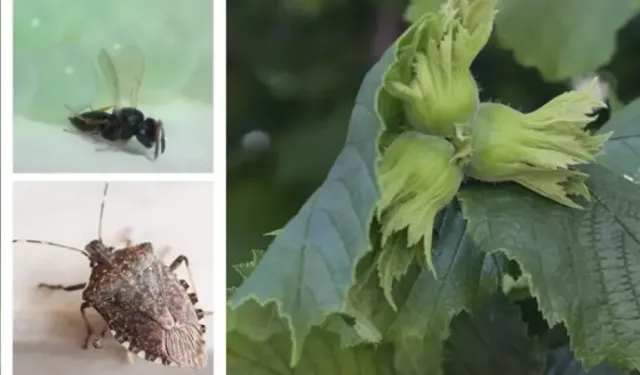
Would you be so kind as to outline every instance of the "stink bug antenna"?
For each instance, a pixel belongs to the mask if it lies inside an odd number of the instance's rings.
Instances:
[[[102,228],[102,224],[104,209],[108,187],[108,182],[105,182],[105,183],[102,200],[100,209],[100,213],[98,227],[98,238],[101,243],[102,241],[102,232],[101,234]]]
[[[62,248],[70,250],[79,252],[81,253],[88,258],[89,258],[89,256],[87,252],[83,250],[69,246],[56,243],[52,242],[35,240],[27,239],[15,239],[14,238],[13,243],[17,243],[22,242],[36,244],[45,245]]]

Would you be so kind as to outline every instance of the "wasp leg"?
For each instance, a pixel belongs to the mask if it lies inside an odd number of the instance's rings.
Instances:
[[[110,144],[107,145],[103,147],[98,147],[94,150],[97,152],[101,152],[116,151],[120,151],[120,148],[114,145]]]
[[[78,290],[83,289],[86,287],[86,283],[82,283],[65,286],[60,284],[53,284],[39,283],[38,286],[40,288],[55,290],[74,291]]]
[[[74,129],[63,128],[63,131],[74,134],[80,135],[83,133],[79,131]]]
[[[85,351],[88,347],[88,343],[90,339],[93,335],[93,329],[87,318],[86,313],[86,309],[91,307],[88,302],[84,302],[81,304],[80,311],[84,321],[87,332],[87,335],[84,341],[83,348]]]
[[[76,135],[84,137],[89,135],[88,139],[92,139],[92,143],[96,144],[102,142],[98,139],[94,137],[99,134],[99,130],[95,130],[86,132],[82,132],[78,130],[65,128],[64,127],[63,131]]]

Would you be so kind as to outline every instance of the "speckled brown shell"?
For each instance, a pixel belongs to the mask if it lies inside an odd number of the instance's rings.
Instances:
[[[188,284],[180,279],[164,264],[156,258],[151,243],[144,243],[123,249],[115,250],[112,264],[97,265],[92,271],[89,282],[83,293],[83,298],[103,317],[114,337],[128,350],[149,361],[166,365],[196,368],[203,368],[206,364],[205,341],[203,335],[204,328],[199,321],[202,317],[196,311],[195,305],[189,297]]]

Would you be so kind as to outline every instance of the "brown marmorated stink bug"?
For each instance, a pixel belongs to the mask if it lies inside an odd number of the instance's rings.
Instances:
[[[91,306],[107,323],[100,333],[93,338],[92,345],[97,349],[102,347],[102,341],[108,329],[120,344],[133,353],[149,361],[161,364],[199,369],[206,365],[207,357],[204,338],[205,326],[200,323],[204,316],[211,314],[195,307],[198,300],[195,290],[191,293],[187,282],[178,278],[174,272],[183,262],[191,276],[188,260],[184,255],[179,255],[168,267],[156,257],[152,244],[148,242],[134,244],[127,238],[125,248],[118,249],[104,245],[102,238],[102,221],[108,186],[105,182],[98,226],[98,239],[90,241],[83,250],[61,244],[36,240],[13,240],[13,242],[25,242],[59,247],[80,252],[90,260],[91,273],[88,282],[66,286],[40,283],[39,287],[57,290],[72,291],[83,289],[83,302],[79,308],[88,332],[82,348],[86,349],[95,332],[84,311]]]

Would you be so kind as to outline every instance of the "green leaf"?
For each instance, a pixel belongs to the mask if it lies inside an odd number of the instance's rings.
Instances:
[[[376,90],[380,87],[382,74],[393,59],[392,47],[381,60],[366,75],[357,98],[349,126],[346,144],[329,173],[327,179],[274,239],[261,262],[249,278],[239,287],[230,304],[232,311],[252,299],[263,305],[275,301],[279,313],[288,323],[291,334],[291,365],[297,363],[302,353],[304,339],[311,331],[312,327],[320,324],[331,314],[344,312],[347,290],[351,284],[354,267],[358,259],[370,250],[368,230],[373,206],[380,196],[375,180],[374,163],[376,157],[375,140],[381,127],[373,107]]]
[[[238,264],[231,266],[239,275],[243,281],[247,279],[255,269],[264,255],[264,251],[255,249],[251,251],[252,255],[252,259],[251,261]],[[237,291],[237,287],[232,286],[227,288],[227,298],[232,295]]]
[[[572,348],[577,358],[590,368],[606,360],[622,369],[640,369],[640,187],[598,165],[583,168],[591,177],[586,181],[592,195],[592,202],[585,202],[585,210],[572,209],[556,204],[529,191],[511,184],[474,186],[462,189],[460,195],[472,238],[486,252],[502,251],[518,262],[524,273],[530,276],[532,293],[537,299],[541,310],[551,326],[564,322],[571,337]]]
[[[252,260],[248,262],[238,264],[233,266],[234,270],[239,273],[243,280],[246,280],[253,272],[262,259],[265,252],[262,250],[255,249],[251,251],[252,256]]]
[[[537,341],[527,337],[527,325],[522,321],[519,307],[510,303],[503,294],[497,293],[485,304],[482,310],[471,315],[465,312],[455,317],[451,325],[451,335],[445,344],[446,359],[444,366],[446,375],[482,375],[489,374],[512,375],[542,375],[545,366],[545,362]]]
[[[264,306],[259,305],[255,300],[249,300],[238,309],[232,310],[227,305],[227,332],[235,331],[248,337],[256,341],[264,341],[276,334],[289,333],[287,325],[278,314],[276,304],[272,302]]]
[[[615,172],[624,175],[640,184],[640,99],[637,99],[614,113],[610,119],[600,130],[601,133],[613,132],[613,134],[604,147],[604,154],[598,157],[597,161]]]
[[[416,245],[412,248],[406,246],[407,238],[406,231],[394,234],[385,246],[381,249],[379,258],[377,260],[377,266],[378,276],[380,280],[380,285],[387,301],[394,310],[398,310],[394,301],[393,294],[393,284],[401,280],[405,276],[416,259],[416,255],[420,254],[420,248],[416,253]]]
[[[438,278],[434,279],[433,274],[427,270],[422,271],[412,285],[403,287],[409,290],[409,295],[399,304],[399,311],[388,332],[388,339],[396,344],[395,364],[397,370],[407,374],[441,374],[443,340],[449,336],[449,325],[454,316],[463,311],[471,311],[482,306],[487,299],[499,288],[503,264],[498,256],[486,255],[475,247],[471,241],[465,234],[466,223],[461,214],[454,209],[449,208],[440,229],[440,237],[433,252],[433,261]]]
[[[227,337],[227,375],[327,375],[331,374],[358,375],[397,375],[392,365],[392,349],[389,344],[376,347],[363,345],[347,349],[340,349],[338,335],[315,328],[310,333],[306,341],[298,363],[293,369],[290,365],[288,358],[292,350],[289,334],[282,334],[273,336],[266,341],[256,342],[237,332],[230,332]]]
[[[615,50],[616,32],[637,14],[640,4],[639,0],[621,0],[613,1],[591,0],[502,0],[496,19],[496,31],[499,42],[507,49],[513,50],[515,58],[524,67],[536,67],[547,81],[557,81],[590,74],[610,61]]]
[[[575,359],[568,346],[564,346],[557,349],[551,354],[546,375],[628,375],[632,373],[628,372],[622,372],[607,364],[601,364],[595,367],[590,371],[586,371],[583,367],[580,362]],[[635,371],[634,374],[638,374]]]

